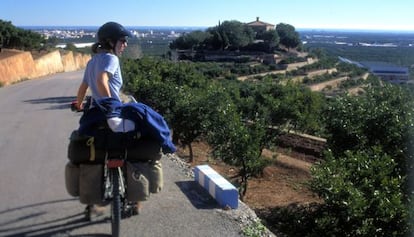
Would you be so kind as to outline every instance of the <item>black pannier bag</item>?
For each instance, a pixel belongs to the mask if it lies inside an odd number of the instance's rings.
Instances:
[[[95,145],[95,149],[100,150],[104,150],[110,154],[127,151],[125,152],[127,160],[134,161],[139,161],[160,160],[162,156],[162,151],[160,143],[154,139],[148,136],[142,137],[139,131],[133,131],[124,133],[120,132],[114,132],[106,126],[102,126],[97,128],[94,132]]]
[[[151,137],[140,137],[140,134],[136,132],[120,133],[115,133],[106,127],[98,127],[94,132],[94,136],[79,134],[78,130],[74,130],[71,135],[68,150],[68,159],[74,164],[103,164],[105,161],[105,157],[107,153],[111,154],[115,152],[122,152],[126,151],[127,160],[134,162],[135,161],[141,161],[160,160],[162,156],[162,151],[160,143]]]
[[[160,160],[162,156],[161,145],[156,140],[146,137],[142,137],[139,139],[135,139],[130,141],[129,144],[127,151],[127,160],[133,162],[137,161],[141,161]]]
[[[74,130],[70,136],[68,148],[68,157],[70,161],[74,164],[83,164],[87,163],[92,164],[103,164],[105,159],[105,155],[106,153],[104,149],[97,149],[97,142],[95,137],[86,135],[79,135],[78,130]]]

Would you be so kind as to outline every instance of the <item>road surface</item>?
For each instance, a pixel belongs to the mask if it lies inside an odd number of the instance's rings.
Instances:
[[[0,88],[0,236],[111,236],[110,223],[108,218],[102,218],[94,222],[86,222],[83,218],[84,205],[80,204],[78,200],[68,195],[65,188],[64,169],[67,159],[67,150],[68,138],[72,130],[77,127],[80,115],[70,111],[69,106],[74,97],[83,72],[61,73]],[[158,237],[215,236],[242,236],[241,231],[239,209],[227,211],[220,209],[214,200],[188,176],[176,163],[164,157],[162,161],[164,169],[164,188],[160,193],[152,195],[149,201],[144,202],[144,208],[141,214],[121,221],[121,236],[154,236]]]

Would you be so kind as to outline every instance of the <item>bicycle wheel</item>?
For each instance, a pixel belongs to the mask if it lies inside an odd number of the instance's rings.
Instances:
[[[113,187],[112,192],[113,195],[111,207],[111,215],[112,235],[114,237],[119,237],[120,231],[121,210],[121,203],[119,185],[119,174],[117,169],[112,169],[110,170],[111,174],[112,182]]]

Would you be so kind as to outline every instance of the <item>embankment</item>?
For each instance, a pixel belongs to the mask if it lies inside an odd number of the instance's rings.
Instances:
[[[78,70],[84,68],[90,58],[90,55],[75,53],[71,51],[63,51],[57,50],[41,55],[35,57],[29,52],[7,49],[3,49],[0,53],[0,84],[6,85],[23,80],[32,79],[56,73],[72,71]]]

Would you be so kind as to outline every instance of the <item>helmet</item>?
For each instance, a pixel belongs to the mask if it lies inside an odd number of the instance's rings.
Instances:
[[[99,42],[104,42],[108,39],[115,41],[121,38],[126,36],[131,37],[131,33],[127,30],[120,24],[115,22],[107,22],[99,28],[97,34]]]

